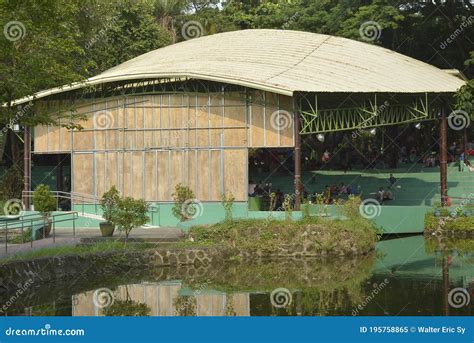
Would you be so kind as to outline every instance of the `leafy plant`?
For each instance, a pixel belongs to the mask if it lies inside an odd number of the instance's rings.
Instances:
[[[148,206],[143,199],[135,199],[131,197],[125,197],[118,200],[117,204],[117,208],[114,212],[112,222],[117,225],[119,230],[125,232],[125,242],[127,242],[130,232],[135,228],[145,224],[149,219],[147,215]]]
[[[185,221],[189,219],[189,217],[183,209],[186,203],[187,202],[195,198],[193,191],[187,186],[180,183],[175,186],[175,191],[172,195],[174,201],[174,205],[172,209],[173,215],[181,221]]]
[[[43,184],[39,184],[36,188],[33,194],[33,202],[35,210],[41,213],[42,216],[46,219],[48,219],[52,211],[56,210],[56,201],[54,197],[51,193],[49,186]]]
[[[225,219],[231,221],[232,219],[232,209],[235,198],[232,192],[226,192],[221,195],[221,201],[225,211]]]
[[[103,218],[109,223],[113,223],[114,213],[117,209],[117,205],[120,200],[120,194],[119,192],[114,185],[106,192],[102,195],[102,197],[100,201],[100,206],[102,210],[103,214]]]
[[[284,198],[283,205],[282,203],[285,213],[285,218],[288,220],[292,220],[293,216],[292,215],[293,211],[292,202],[292,198],[290,195],[286,194]]]

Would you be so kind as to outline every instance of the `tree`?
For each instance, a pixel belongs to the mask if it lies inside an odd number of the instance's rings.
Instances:
[[[149,219],[147,215],[148,206],[144,200],[140,199],[135,199],[131,197],[124,197],[119,200],[117,204],[117,209],[113,215],[112,222],[116,224],[119,230],[125,232],[125,244],[128,240],[129,234],[134,228],[139,227],[145,224]]]

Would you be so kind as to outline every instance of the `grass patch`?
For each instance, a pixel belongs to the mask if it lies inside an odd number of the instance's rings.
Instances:
[[[457,233],[474,233],[474,216],[472,215],[468,216],[460,215],[454,218],[450,217],[448,212],[449,211],[445,210],[440,213],[440,217],[436,217],[433,213],[425,213],[425,230],[430,231],[435,231],[439,229],[442,233],[444,232]]]
[[[207,226],[196,226],[191,228],[189,235],[194,242],[184,243],[188,246],[198,245],[203,246],[223,246],[231,251],[258,252],[265,254],[278,253],[282,247],[290,245],[296,246],[301,245],[307,247],[307,251],[325,254],[349,255],[367,252],[374,249],[378,238],[378,231],[372,222],[360,216],[358,209],[360,198],[352,198],[347,201],[343,209],[348,220],[330,219],[306,216],[300,220],[287,220],[283,221],[272,219],[252,219],[230,220]]]
[[[99,242],[88,244],[81,244],[74,246],[71,245],[67,246],[50,247],[16,254],[3,259],[0,263],[4,264],[13,261],[31,260],[46,257],[50,257],[70,255],[87,256],[85,255],[93,254],[117,252],[125,252],[146,250],[158,246],[153,243],[144,243],[128,242],[126,246],[123,242],[113,241],[105,241],[103,242]]]

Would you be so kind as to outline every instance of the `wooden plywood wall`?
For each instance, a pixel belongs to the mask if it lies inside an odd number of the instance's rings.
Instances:
[[[223,191],[231,191],[239,202],[247,200],[247,174],[248,148],[267,147],[292,147],[294,142],[291,99],[266,92],[255,92],[250,93],[165,94],[134,96],[83,101],[76,104],[76,113],[86,116],[87,120],[80,122],[83,129],[71,131],[63,128],[39,126],[35,128],[34,153],[68,152],[72,154],[72,180],[73,192],[95,195],[99,198],[111,185],[116,185],[123,194],[151,201],[171,201],[174,186],[179,183],[188,184],[200,201],[218,201]],[[49,111],[60,111],[64,104],[52,102],[44,104]]]

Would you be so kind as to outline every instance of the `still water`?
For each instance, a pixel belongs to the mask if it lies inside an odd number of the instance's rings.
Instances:
[[[415,236],[380,241],[375,255],[356,259],[306,260],[293,260],[283,259],[250,263],[231,263],[207,267],[187,267],[134,270],[114,277],[72,280],[67,283],[28,288],[6,311],[5,315],[97,316],[105,315],[198,316],[237,316],[302,315],[306,316],[327,315],[469,315],[473,313],[474,263],[474,240],[442,241]],[[2,295],[0,303],[6,303],[11,295]]]

